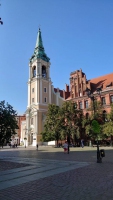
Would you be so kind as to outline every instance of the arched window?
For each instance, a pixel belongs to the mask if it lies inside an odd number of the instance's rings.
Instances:
[[[34,66],[33,69],[33,77],[36,77],[36,66]]]
[[[103,120],[106,121],[107,121],[107,113],[105,109],[103,112]]]
[[[86,113],[86,119],[90,118],[89,117],[89,113]]]
[[[44,66],[42,66],[42,77],[46,78],[47,76],[46,67]]]

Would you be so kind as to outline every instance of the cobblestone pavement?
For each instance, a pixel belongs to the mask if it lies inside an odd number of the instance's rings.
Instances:
[[[3,161],[6,165],[3,172],[0,168],[0,200],[39,200],[58,200],[56,199],[69,200],[113,200],[113,152],[112,148],[105,151],[106,155],[102,163],[96,163],[96,148],[90,149],[71,149],[70,154],[64,154],[62,149],[56,149],[50,148],[39,148],[39,152],[31,148],[24,149],[0,151],[0,166]],[[9,165],[13,167],[8,168]]]
[[[11,169],[24,167],[29,165],[27,164],[21,163],[17,163],[8,161],[0,160],[0,171],[10,170]]]

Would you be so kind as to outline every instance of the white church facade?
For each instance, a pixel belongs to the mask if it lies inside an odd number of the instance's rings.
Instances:
[[[41,141],[41,133],[44,129],[44,123],[46,115],[48,108],[48,104],[55,104],[59,106],[61,106],[64,100],[63,95],[63,91],[55,88],[53,87],[50,75],[50,67],[51,63],[50,62],[50,58],[46,55],[42,41],[41,30],[39,29],[37,37],[36,44],[33,55],[30,59],[29,65],[29,69],[28,90],[28,103],[26,113],[26,120],[22,122],[21,127],[21,137],[20,142],[26,145],[26,146],[31,145],[36,146],[37,142],[39,144],[43,143]]]

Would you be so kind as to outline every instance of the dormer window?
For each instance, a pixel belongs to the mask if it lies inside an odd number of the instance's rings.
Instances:
[[[111,85],[112,87],[112,82],[110,82],[106,84],[106,88],[110,87]]]
[[[46,78],[47,76],[46,67],[44,66],[42,66],[42,77]]]
[[[36,66],[34,66],[33,69],[33,77],[36,77]]]

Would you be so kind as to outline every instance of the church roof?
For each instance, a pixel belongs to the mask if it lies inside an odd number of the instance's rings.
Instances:
[[[36,44],[33,55],[32,56],[30,60],[31,61],[37,58],[41,58],[43,60],[47,62],[49,62],[50,58],[46,55],[43,44],[42,39],[41,32],[40,28],[39,28],[37,36]]]

